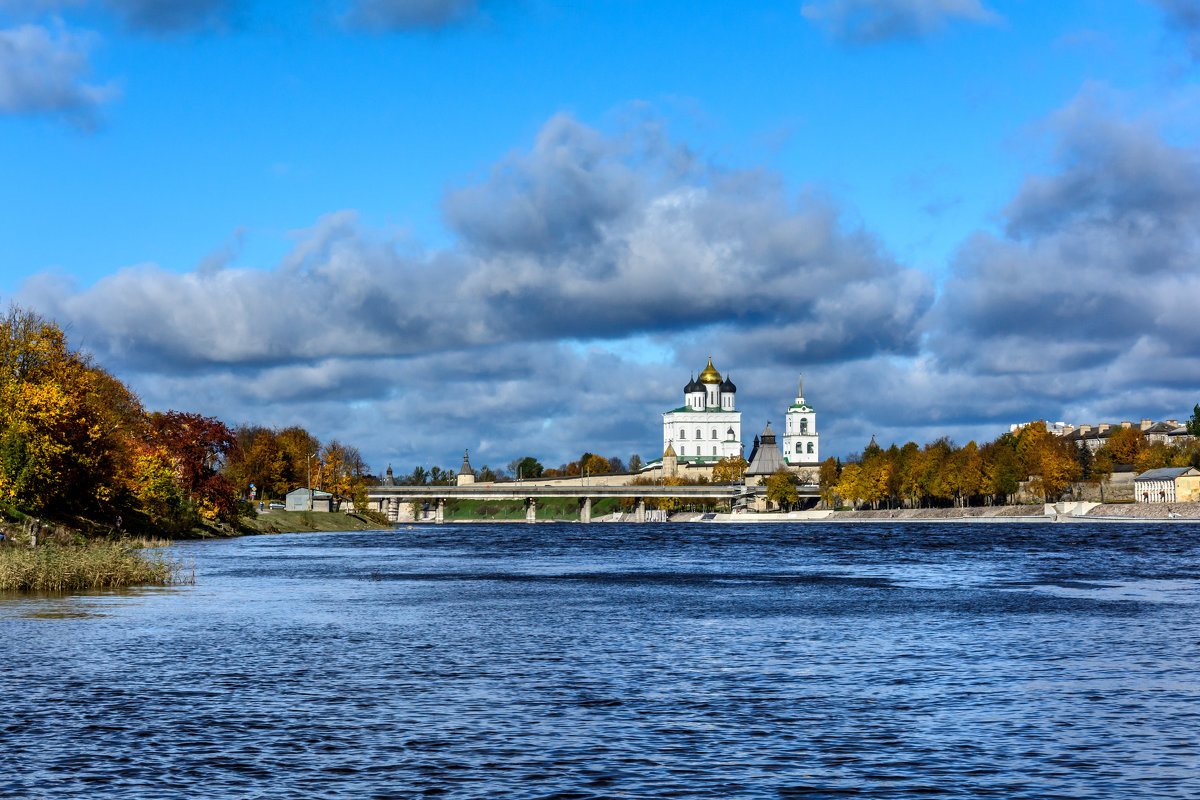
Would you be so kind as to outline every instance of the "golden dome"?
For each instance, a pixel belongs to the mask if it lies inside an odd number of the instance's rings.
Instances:
[[[701,383],[708,384],[718,384],[722,381],[720,373],[713,367],[712,361],[710,355],[706,369],[699,374],[698,379]]]

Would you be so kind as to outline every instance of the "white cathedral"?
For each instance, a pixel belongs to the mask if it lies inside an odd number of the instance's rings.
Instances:
[[[710,356],[707,366],[697,378],[690,379],[684,390],[684,405],[671,411],[663,413],[663,451],[672,447],[680,462],[699,463],[713,463],[725,457],[736,457],[742,455],[741,434],[741,413],[735,410],[736,387],[728,376],[723,379],[713,366]]]
[[[684,387],[684,406],[663,413],[663,452],[673,451],[679,462],[709,466],[724,457],[746,457],[741,438],[741,412],[736,410],[735,400],[736,388],[729,376],[723,377],[714,367],[710,356],[706,368]],[[781,455],[788,466],[813,466],[820,462],[815,410],[804,400],[801,383],[797,397],[785,412],[785,427]],[[770,446],[775,447],[773,434]]]

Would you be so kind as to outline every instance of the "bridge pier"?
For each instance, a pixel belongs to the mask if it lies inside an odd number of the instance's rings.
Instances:
[[[536,522],[536,499],[531,497],[526,499],[526,523],[532,523]]]
[[[436,504],[436,513],[435,520],[436,524],[443,524],[444,520],[445,498],[438,498]]]
[[[646,506],[644,498],[639,497],[635,499],[634,522],[637,523],[646,523]]]
[[[587,524],[591,522],[592,499],[588,497],[583,498],[580,513],[580,520],[581,524]]]

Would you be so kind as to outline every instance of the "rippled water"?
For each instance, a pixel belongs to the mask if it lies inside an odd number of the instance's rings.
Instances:
[[[1200,528],[1190,526],[778,525],[594,525],[430,526],[391,532],[286,535],[180,545],[176,555],[195,562],[196,586],[47,598],[0,595],[0,797],[86,797],[823,797],[1200,798]]]

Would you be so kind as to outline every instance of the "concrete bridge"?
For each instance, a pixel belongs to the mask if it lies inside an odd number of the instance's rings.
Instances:
[[[481,483],[452,486],[375,486],[367,490],[369,506],[395,519],[401,502],[414,500],[435,502],[435,522],[444,523],[445,501],[451,499],[503,500],[524,502],[527,522],[536,522],[537,500],[543,498],[577,498],[581,500],[580,521],[588,524],[591,520],[592,500],[616,497],[632,497],[634,501],[634,522],[646,522],[646,499],[669,498],[704,500],[712,499],[732,502],[766,494],[765,486],[749,486],[739,483],[672,486],[668,485],[624,485],[579,483],[545,484],[506,482],[486,484]],[[802,497],[817,497],[818,487],[801,486],[796,489]]]

